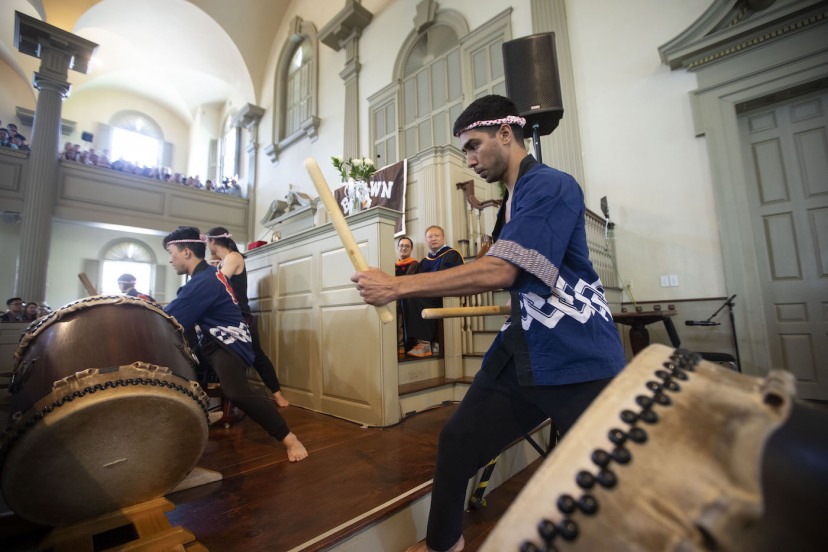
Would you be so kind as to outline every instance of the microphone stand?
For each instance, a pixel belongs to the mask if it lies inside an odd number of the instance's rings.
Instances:
[[[710,322],[724,307],[728,306],[729,318],[731,325],[732,335],[737,367],[737,371],[741,373],[741,364],[735,325],[735,321],[733,309],[734,305],[733,301],[737,294],[734,294],[725,301],[705,322]]]

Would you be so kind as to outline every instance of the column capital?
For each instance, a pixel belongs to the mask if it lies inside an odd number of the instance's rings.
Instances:
[[[359,38],[363,29],[371,22],[373,15],[356,0],[347,0],[344,8],[329,22],[319,31],[319,38],[324,44],[337,51],[343,48],[348,41]]]
[[[45,70],[66,77],[69,69],[86,74],[90,59],[98,45],[80,37],[17,11],[15,11],[15,24],[14,45],[22,53],[41,59],[41,71]]]
[[[235,126],[241,126],[249,130],[253,127],[257,125],[265,113],[265,109],[250,103],[248,103],[241,107],[239,111],[234,118],[232,124]]]
[[[59,78],[55,78],[52,74],[40,71],[42,72],[35,72],[33,78],[33,84],[35,88],[41,91],[47,90],[59,93],[62,98],[66,98],[68,95],[71,88],[71,84],[64,80]]]

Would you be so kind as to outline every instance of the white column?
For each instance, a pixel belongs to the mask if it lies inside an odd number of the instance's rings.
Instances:
[[[97,45],[82,38],[19,12],[15,12],[15,46],[20,52],[41,59],[39,71],[34,74],[33,84],[39,92],[32,131],[31,150],[23,183],[24,197],[20,236],[20,247],[15,294],[26,299],[43,303],[45,296],[53,213],[57,194],[57,164],[62,103],[70,88],[67,78],[69,68],[85,74],[91,56]]]
[[[565,0],[531,0],[531,10],[534,33],[554,32],[558,67],[564,111],[564,116],[556,130],[550,135],[541,137],[541,145],[545,163],[571,174],[580,184],[585,191],[584,175],[574,78],[565,7]]]

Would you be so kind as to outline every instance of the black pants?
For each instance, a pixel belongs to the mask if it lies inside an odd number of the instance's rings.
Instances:
[[[494,379],[483,370],[479,371],[458,409],[444,426],[440,434],[426,539],[429,547],[439,551],[448,550],[460,539],[463,526],[464,501],[469,479],[513,441],[522,437],[549,417],[562,434],[566,432],[611,379],[559,386],[522,387],[518,385],[513,360]]]
[[[262,349],[256,319],[252,314],[244,314],[245,322],[248,326],[251,334],[253,351],[255,356],[253,363],[254,368],[261,378],[263,382],[273,394],[280,390],[280,384],[277,377],[275,367]]]
[[[402,307],[404,318],[404,334],[406,347],[411,347],[417,344],[418,340],[426,341],[430,342],[435,341],[435,337],[437,326],[437,320],[429,319],[423,319],[422,314],[422,310],[426,308],[437,308],[442,307],[443,303],[442,298],[408,298],[403,300]]]
[[[202,344],[201,349],[202,353],[219,378],[223,395],[237,406],[271,435],[281,441],[288,435],[290,431],[275,402],[261,392],[250,387],[247,380],[245,364],[240,357],[209,339]]]

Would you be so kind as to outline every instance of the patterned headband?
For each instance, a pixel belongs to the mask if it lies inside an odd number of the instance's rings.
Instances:
[[[522,127],[526,125],[526,119],[518,116],[510,115],[500,119],[477,121],[461,129],[455,133],[455,137],[469,130],[483,126],[499,126],[505,124],[511,125],[516,124]]]
[[[206,238],[202,233],[198,239],[184,239],[168,241],[167,245],[173,244],[186,243],[206,243]]]
[[[232,238],[232,234],[228,233],[223,233],[225,234],[212,235],[208,234],[203,236],[208,240],[210,239],[227,238]]]

